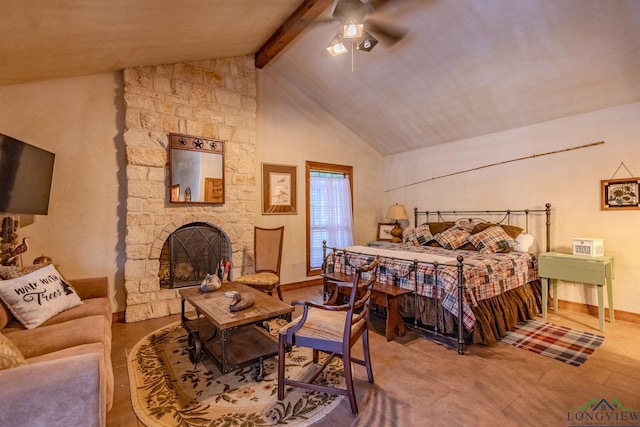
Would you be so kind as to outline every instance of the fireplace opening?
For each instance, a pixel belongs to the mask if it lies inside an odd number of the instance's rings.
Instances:
[[[207,274],[217,274],[221,261],[232,260],[232,250],[230,240],[224,231],[210,224],[197,222],[184,225],[172,233],[165,242],[161,251],[159,275],[161,287],[171,288],[199,285]]]

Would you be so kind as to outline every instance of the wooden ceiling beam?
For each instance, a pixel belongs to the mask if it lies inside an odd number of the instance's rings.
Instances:
[[[273,59],[306,28],[328,8],[333,2],[333,0],[305,0],[293,13],[272,35],[259,50],[255,53],[255,66],[260,69],[266,65]]]

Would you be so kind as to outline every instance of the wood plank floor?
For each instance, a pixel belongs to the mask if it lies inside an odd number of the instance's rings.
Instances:
[[[414,334],[388,343],[381,334],[371,333],[372,360],[375,384],[368,384],[364,368],[355,365],[355,383],[360,411],[359,417],[352,416],[347,399],[316,426],[496,426],[568,426],[568,412],[585,405],[591,399],[616,399],[626,407],[640,413],[640,324],[618,321],[612,325],[606,322],[604,333],[599,333],[597,317],[571,311],[556,314],[550,311],[549,322],[575,329],[605,335],[605,341],[582,366],[576,367],[502,343],[491,346],[471,345],[464,356]],[[179,320],[178,315],[129,324],[114,324],[112,360],[115,374],[114,408],[107,414],[107,426],[140,426],[131,406],[126,360],[127,352],[144,336],[163,325]],[[301,299],[321,300],[321,287],[311,287],[283,293],[286,301]],[[637,419],[629,425],[640,425]]]

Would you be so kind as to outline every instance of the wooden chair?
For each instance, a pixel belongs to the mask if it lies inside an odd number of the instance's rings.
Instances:
[[[352,412],[357,415],[358,411],[353,383],[352,362],[365,366],[369,382],[374,383],[370,357],[368,330],[369,311],[372,288],[377,276],[379,256],[369,264],[356,269],[352,283],[338,282],[334,292],[326,304],[318,304],[311,302],[293,301],[291,305],[303,305],[304,310],[302,315],[282,328],[279,333],[278,390],[278,399],[283,400],[285,385],[306,388],[316,391],[348,396]],[[313,349],[313,363],[318,364],[318,352],[322,351],[330,354],[308,382],[299,381],[285,378],[285,352],[287,348],[294,345]],[[313,383],[335,356],[341,357],[343,361],[346,390]],[[340,293],[336,290],[341,286],[351,287],[348,304],[334,305]],[[362,337],[364,356],[363,360],[352,357],[350,348]],[[358,300],[359,289],[361,296]]]
[[[233,281],[242,283],[272,295],[274,290],[276,291],[280,300],[283,300],[280,285],[280,272],[283,241],[284,226],[272,229],[254,227],[254,255],[255,273],[241,276]]]

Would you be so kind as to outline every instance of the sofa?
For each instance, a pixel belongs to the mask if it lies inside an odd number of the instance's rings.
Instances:
[[[12,313],[5,302],[0,298],[0,337],[9,349],[13,346],[18,361],[12,367],[0,366],[0,426],[106,426],[106,414],[113,404],[114,377],[111,361],[111,328],[112,314],[107,277],[64,281],[82,300],[78,304],[55,315],[36,327],[26,328]],[[4,280],[0,280],[0,287],[10,283],[5,274]],[[0,266],[0,279],[3,273]]]

